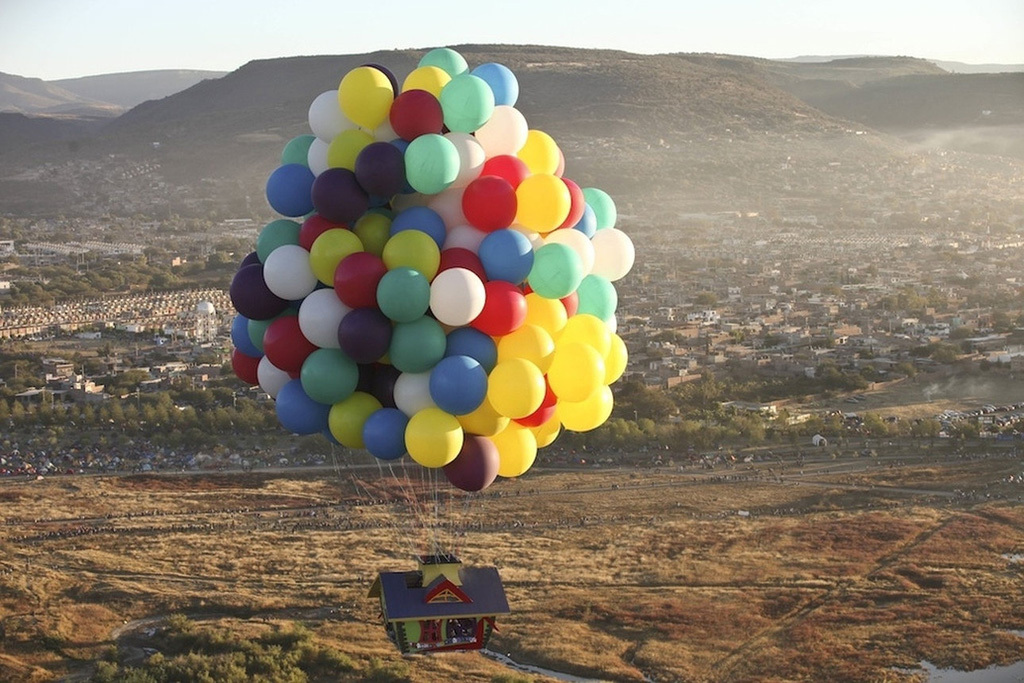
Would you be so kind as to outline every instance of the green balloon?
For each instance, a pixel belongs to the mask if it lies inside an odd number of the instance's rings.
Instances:
[[[313,135],[306,134],[298,136],[290,140],[285,146],[282,152],[282,164],[289,164],[293,163],[308,166],[308,151],[312,142],[317,138]]]
[[[257,239],[256,249],[258,257],[264,263],[273,250],[280,246],[288,244],[298,245],[301,226],[298,222],[286,219],[277,219],[267,224],[261,231]]]
[[[599,188],[588,187],[582,190],[585,201],[591,207],[595,214],[596,222],[596,226],[597,230],[614,227],[617,219],[617,210],[614,202],[608,194]]]
[[[413,268],[401,267],[388,271],[379,281],[376,294],[378,307],[391,320],[398,323],[411,323],[424,316],[430,304],[430,284],[424,275]]]
[[[535,252],[533,265],[527,279],[529,286],[540,296],[551,299],[560,299],[576,291],[584,276],[582,262],[577,253],[567,245],[559,243],[550,243],[542,246]]]
[[[321,348],[310,354],[303,363],[300,373],[301,386],[309,397],[322,404],[331,405],[346,399],[355,391],[359,377],[358,366],[349,356],[339,349]]]
[[[393,366],[402,372],[419,373],[429,370],[444,357],[446,346],[445,332],[438,322],[432,318],[424,316],[414,321],[396,324],[393,330],[389,351],[389,357]]]
[[[418,192],[425,194],[437,194],[452,184],[457,177],[460,169],[460,157],[457,149],[451,141],[439,134],[425,134],[419,136],[410,143],[405,153],[405,160],[407,179],[411,187]]]
[[[578,296],[578,314],[591,314],[607,323],[613,319],[617,306],[617,292],[611,281],[600,275],[591,274],[584,277],[576,291]]]
[[[442,107],[444,124],[452,131],[468,133],[474,132],[486,123],[493,113],[495,104],[493,91],[486,81],[477,76],[467,73],[455,77],[445,85],[440,94],[440,102]]]
[[[449,74],[453,78],[468,71],[468,64],[464,57],[456,51],[450,48],[436,48],[431,50],[422,58],[418,64],[419,67],[428,66],[434,66],[439,68]]]

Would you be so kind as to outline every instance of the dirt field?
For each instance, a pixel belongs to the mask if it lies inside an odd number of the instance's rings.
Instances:
[[[755,463],[725,470],[647,469],[534,470],[519,480],[502,481],[474,498],[433,498],[431,482],[367,470],[57,478],[0,482],[0,681],[88,680],[99,658],[136,662],[161,649],[161,628],[173,613],[238,635],[301,622],[319,644],[348,656],[355,670],[335,680],[547,680],[515,672],[477,653],[402,658],[389,642],[366,591],[378,571],[414,569],[412,557],[433,542],[457,552],[466,564],[498,566],[513,613],[501,622],[491,648],[520,661],[590,679],[616,681],[912,681],[920,661],[969,669],[1024,660],[1024,638],[1010,632],[1024,625],[1024,504],[1024,461],[1012,449],[956,452],[941,448],[842,460],[823,455],[800,463]]]

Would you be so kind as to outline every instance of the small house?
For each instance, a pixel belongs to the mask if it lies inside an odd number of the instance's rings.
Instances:
[[[420,653],[442,651],[483,649],[495,629],[495,617],[509,613],[509,607],[497,569],[493,567],[465,567],[452,554],[421,556],[419,571],[381,572],[369,590],[369,598],[379,598],[382,619],[390,637],[402,653]]]

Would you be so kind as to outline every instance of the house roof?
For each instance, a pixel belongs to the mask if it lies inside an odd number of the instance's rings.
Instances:
[[[441,583],[453,588],[455,587],[442,576],[427,586],[420,585],[421,572],[386,572],[379,574],[370,592],[371,596],[382,595],[384,614],[389,621],[453,617],[488,616],[510,613],[509,607],[497,569],[492,567],[478,568],[461,567],[458,572],[462,582],[457,589],[469,602],[428,602],[429,598],[436,593]]]

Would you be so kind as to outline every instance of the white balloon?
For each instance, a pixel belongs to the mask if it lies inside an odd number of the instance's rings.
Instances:
[[[441,249],[458,248],[462,248],[470,250],[474,253],[478,253],[479,246],[487,234],[469,225],[462,224],[449,228],[446,239]]]
[[[341,348],[338,339],[338,328],[343,317],[353,309],[340,301],[331,287],[314,291],[303,300],[300,306],[298,316],[300,329],[304,337],[312,343],[322,348]]]
[[[400,137],[391,126],[389,118],[385,118],[383,122],[373,131],[373,136],[376,141],[390,142]]]
[[[571,229],[557,229],[547,234],[544,238],[544,243],[559,243],[568,246],[576,252],[580,258],[584,274],[589,274],[593,268],[595,257],[595,249],[592,243],[582,231]]]
[[[462,209],[462,201],[465,187],[451,187],[433,196],[428,206],[443,218],[445,225],[449,229],[467,222]]]
[[[397,379],[394,386],[393,395],[396,407],[408,416],[411,417],[421,410],[437,406],[430,395],[429,384],[430,371],[421,373],[401,373]]]
[[[282,387],[292,379],[289,373],[273,365],[266,356],[262,356],[257,368],[257,376],[259,385],[270,397],[275,399]]]
[[[337,89],[323,92],[314,99],[308,110],[308,120],[311,131],[319,139],[329,142],[344,130],[356,127],[354,123],[348,120],[341,110]]]
[[[521,112],[509,105],[499,105],[494,108],[491,116],[485,124],[475,132],[476,139],[482,147],[487,158],[502,155],[514,155],[526,144],[528,132],[528,124]]]
[[[591,239],[594,249],[595,255],[592,273],[604,277],[613,282],[619,280],[629,272],[635,262],[635,248],[628,235],[616,228],[606,228],[597,231]]]
[[[329,168],[328,156],[329,143],[317,137],[310,145],[307,154],[307,164],[311,171],[317,176]]]
[[[266,285],[276,296],[291,301],[303,299],[315,289],[318,280],[310,265],[309,252],[299,245],[285,244],[274,249],[268,256],[264,265],[263,274]]]
[[[474,136],[464,132],[449,132],[443,136],[453,143],[459,155],[460,161],[460,170],[455,180],[450,187],[464,187],[479,176],[486,159],[484,149]]]
[[[430,308],[437,320],[445,325],[460,326],[468,324],[480,314],[484,306],[486,295],[484,285],[476,274],[466,268],[450,268],[439,273],[430,284]]]

